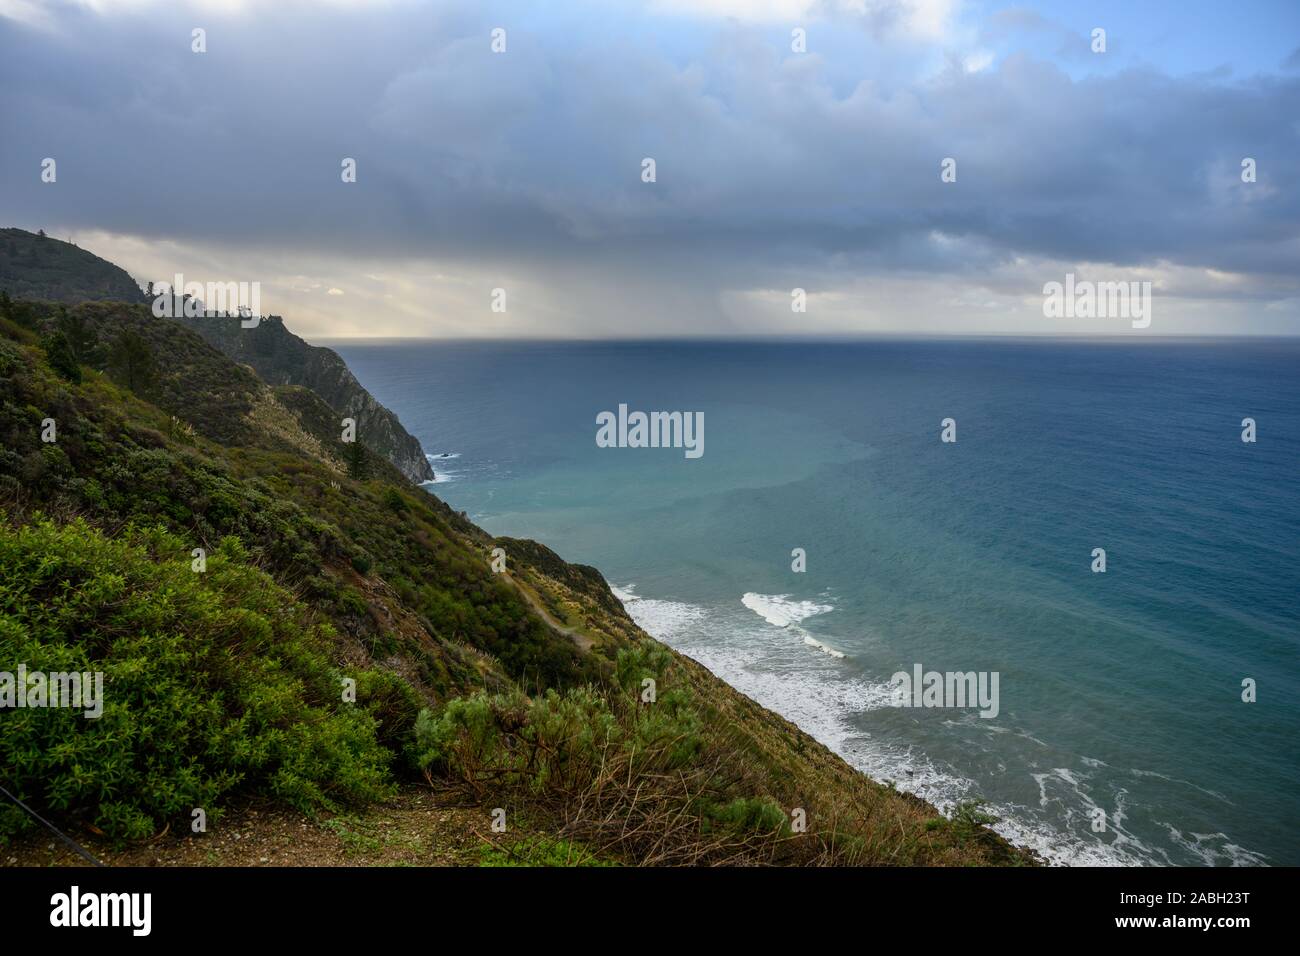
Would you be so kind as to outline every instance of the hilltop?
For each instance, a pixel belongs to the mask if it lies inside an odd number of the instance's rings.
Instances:
[[[0,288],[14,298],[41,299],[67,303],[90,301],[119,301],[137,303],[146,301],[141,287],[121,268],[70,243],[16,228],[0,228]]]
[[[989,865],[1033,862],[988,829],[976,807],[947,820],[928,804],[865,778],[811,737],[638,629],[597,569],[570,564],[538,542],[490,536],[378,456],[369,459],[336,441],[331,403],[310,387],[264,378],[182,323],[156,318],[143,303],[0,300],[0,670],[104,672],[103,717],[89,721],[73,710],[19,709],[0,719],[0,765],[11,769],[5,785],[96,852],[118,863],[448,863]],[[0,804],[0,858],[26,863],[75,862],[16,807]],[[191,832],[196,809],[204,811],[206,833]]]
[[[214,316],[176,319],[240,364],[251,367],[263,382],[272,386],[295,386],[307,389],[332,413],[318,420],[318,433],[329,418],[332,437],[317,435],[328,443],[337,442],[340,419],[353,418],[367,448],[390,463],[411,482],[431,481],[435,475],[418,440],[407,432],[394,413],[378,402],[358,381],[335,351],[310,345],[289,331],[278,316],[265,317],[254,328],[244,329],[237,318]],[[111,302],[135,304],[149,301],[136,281],[121,268],[67,242],[12,228],[0,230],[0,289],[15,299],[45,300],[58,303]],[[102,310],[89,319],[96,324],[138,314],[137,310]]]

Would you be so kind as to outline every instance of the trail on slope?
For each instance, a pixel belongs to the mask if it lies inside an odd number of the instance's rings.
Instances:
[[[527,588],[514,579],[507,570],[503,573],[534,611],[552,628],[568,637],[584,652],[589,651],[594,643],[592,639],[584,635],[577,629],[564,624],[553,617],[550,613]]]

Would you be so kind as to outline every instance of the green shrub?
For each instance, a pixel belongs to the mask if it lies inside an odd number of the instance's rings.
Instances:
[[[108,370],[113,379],[124,387],[140,395],[152,394],[160,376],[159,364],[152,347],[146,339],[133,329],[125,329],[112,341],[107,358]]]
[[[480,793],[492,782],[527,788],[531,793],[576,793],[599,782],[609,768],[623,764],[637,774],[665,773],[688,765],[702,748],[699,719],[684,691],[672,690],[659,696],[658,703],[644,707],[624,698],[614,698],[614,703],[593,686],[557,691],[552,688],[530,702],[518,692],[501,695],[478,694],[449,701],[439,712],[422,711],[415,724],[415,764],[424,771],[453,777]]]
[[[356,615],[366,614],[368,603],[364,595],[354,587],[344,585],[339,590],[338,605],[343,612]]]
[[[986,812],[982,801],[973,800],[958,803],[949,822],[949,826],[959,839],[964,841],[977,840],[985,840],[993,836],[992,831],[986,829],[991,825],[997,823],[999,818]]]
[[[733,800],[726,804],[707,808],[705,818],[710,827],[720,827],[744,834],[756,833],[760,834],[771,833],[786,835],[790,832],[789,820],[782,808],[769,798],[742,797]]]
[[[0,760],[9,788],[46,815],[85,820],[117,838],[142,838],[202,807],[213,817],[222,798],[237,788],[263,791],[301,809],[363,803],[388,794],[388,753],[377,743],[375,715],[394,708],[343,704],[339,678],[327,661],[328,632],[307,622],[302,609],[264,573],[246,564],[242,547],[229,538],[208,557],[206,574],[190,570],[190,543],[156,528],[131,528],[113,540],[80,521],[61,527],[41,518],[17,528],[0,518],[0,671],[102,672],[102,716],[88,720],[78,708],[23,708],[5,712],[0,720]],[[32,825],[16,807],[0,808],[0,838]]]
[[[507,767],[503,726],[511,722],[507,714],[521,715],[525,704],[521,694],[491,696],[481,691],[473,696],[449,700],[437,714],[426,709],[420,712],[415,723],[413,756],[416,766],[422,769],[459,777],[472,785],[481,777],[492,775]]]
[[[80,384],[82,380],[81,368],[70,342],[63,331],[59,330],[53,332],[42,339],[42,346],[47,356],[50,366],[62,377],[75,384]]]
[[[374,719],[376,738],[381,745],[394,754],[407,753],[414,743],[416,721],[423,705],[421,698],[406,680],[391,671],[373,669],[360,672],[357,676],[357,702]]]
[[[618,866],[616,862],[599,858],[586,847],[573,841],[535,837],[520,840],[507,847],[483,846],[480,852],[480,866],[487,867],[603,867]]]
[[[643,680],[649,677],[657,683],[662,683],[673,656],[664,646],[648,642],[643,642],[618,651],[615,667],[615,680],[624,692],[635,696],[641,693]]]

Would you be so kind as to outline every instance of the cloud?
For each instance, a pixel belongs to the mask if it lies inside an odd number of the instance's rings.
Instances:
[[[1186,301],[1275,302],[1293,319],[1300,245],[1297,127],[1278,118],[1300,116],[1300,77],[1262,74],[1236,81],[1206,75],[1174,77],[1147,65],[1074,76],[1041,49],[1006,53],[996,38],[1016,30],[1051,36],[1058,28],[1030,10],[970,21],[956,3],[810,2],[757,4],[746,17],[721,0],[700,6],[569,4],[542,17],[499,7],[455,3],[316,6],[262,3],[213,5],[73,4],[58,8],[57,29],[0,26],[0,112],[19,134],[0,141],[1,206],[16,223],[55,232],[94,230],[135,269],[179,269],[141,251],[147,244],[190,262],[186,274],[221,268],[283,297],[276,309],[325,331],[354,327],[355,310],[412,299],[384,334],[609,334],[746,331],[745,305],[799,285],[838,303],[835,322],[914,327],[927,308],[943,326],[993,328],[1000,317],[975,303],[1018,302],[1072,263],[1161,274]],[[785,19],[795,7],[813,23],[808,54],[792,53]],[[195,8],[207,17],[208,53],[190,52]],[[491,288],[509,287],[511,311],[503,317],[484,311]],[[47,155],[59,159],[58,184],[40,183],[38,162]],[[492,54],[488,31],[504,24],[509,51]],[[884,283],[908,294],[874,302],[867,290]],[[1241,183],[1240,160],[1257,159],[1258,183]],[[940,182],[942,158],[957,159],[957,182]],[[356,159],[357,182],[341,181],[343,158]],[[656,160],[657,182],[641,182],[643,158]],[[1209,273],[1242,277],[1233,283],[1201,282]],[[785,324],[807,330],[817,312]]]
[[[651,0],[650,9],[695,18],[723,18],[752,23],[776,23],[796,25],[822,21],[832,21],[866,26],[878,34],[891,33],[928,40],[941,40],[948,35],[960,5],[959,0]]]

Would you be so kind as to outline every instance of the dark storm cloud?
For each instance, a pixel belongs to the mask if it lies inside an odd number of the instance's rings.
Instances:
[[[954,57],[949,67],[887,78],[870,74],[885,10],[857,34],[864,79],[846,89],[830,78],[848,69],[816,49],[800,57],[781,45],[788,32],[725,21],[656,21],[636,13],[592,13],[597,28],[465,6],[310,7],[291,3],[258,5],[254,16],[150,5],[101,12],[62,6],[43,28],[0,18],[0,219],[25,224],[53,223],[138,236],[350,255],[585,264],[613,275],[673,269],[673,281],[742,288],[812,268],[826,274],[978,274],[1022,256],[1143,266],[1161,262],[1253,275],[1252,294],[1294,294],[1299,250],[1300,78],[1285,73],[1228,81],[1135,70],[1075,78],[1037,53],[1014,54],[972,73]],[[487,36],[494,25],[508,28],[508,53],[493,55]],[[58,159],[58,186],[40,184],[39,163],[46,156]],[[1027,12],[1004,14],[1000,26],[1037,27],[1042,19]],[[658,183],[640,182],[640,162],[648,155],[658,162]],[[358,160],[359,183],[340,183],[342,157]],[[206,27],[208,53],[190,52],[190,29]],[[939,182],[942,158],[958,160],[958,183]],[[1242,157],[1258,161],[1258,183],[1241,183]]]

